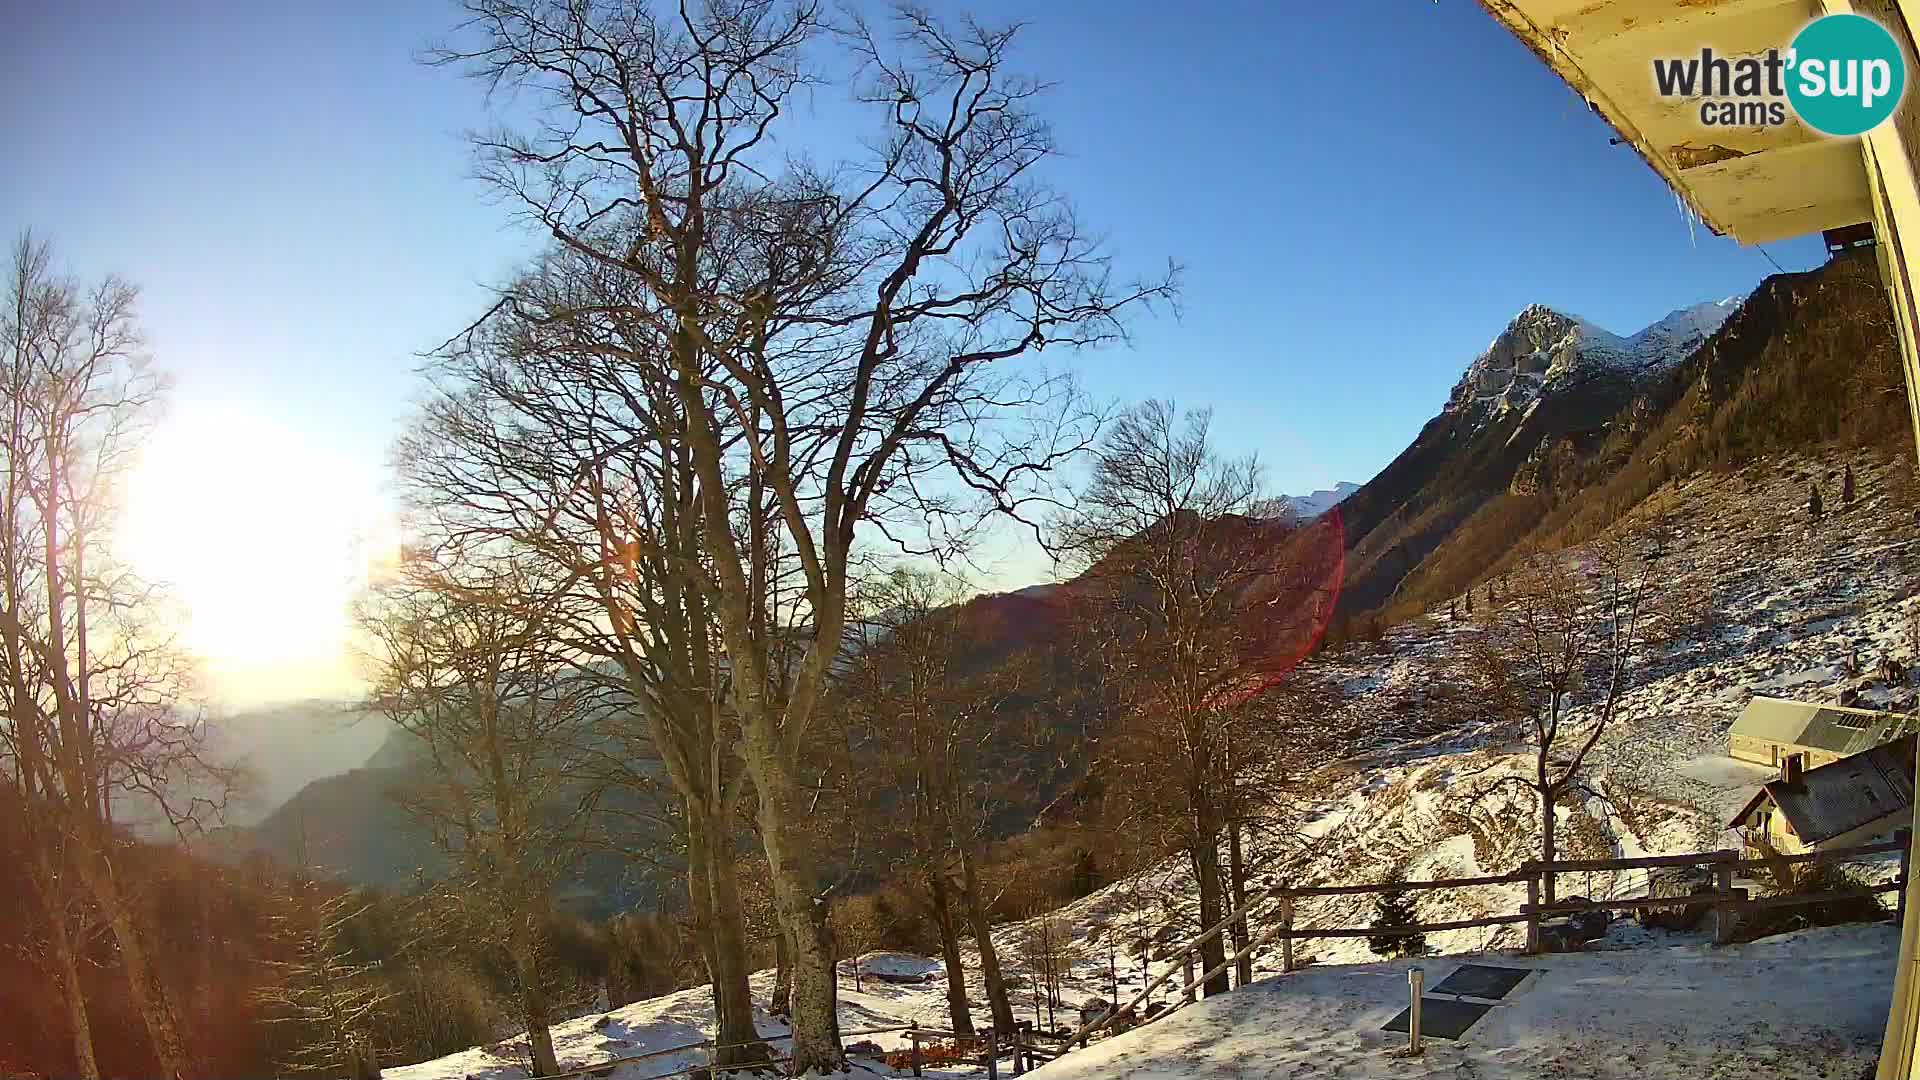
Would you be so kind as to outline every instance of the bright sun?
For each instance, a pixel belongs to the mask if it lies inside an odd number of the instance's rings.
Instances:
[[[361,585],[370,553],[381,540],[381,517],[372,490],[345,461],[309,445],[283,426],[236,411],[171,416],[154,435],[129,483],[120,550],[142,576],[163,583],[186,612],[181,640],[207,662],[217,679],[271,680],[279,670],[288,681],[301,682],[343,671],[350,597]],[[325,691],[318,686],[249,686],[248,692],[303,694]]]

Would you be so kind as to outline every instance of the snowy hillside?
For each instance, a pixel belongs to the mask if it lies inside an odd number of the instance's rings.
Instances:
[[[1562,853],[1572,858],[1689,852],[1724,846],[1726,813],[1764,774],[1724,757],[1726,728],[1756,692],[1829,699],[1845,687],[1886,705],[1910,706],[1916,690],[1858,674],[1884,653],[1912,661],[1909,585],[1920,573],[1920,539],[1895,507],[1910,504],[1902,463],[1832,454],[1698,476],[1664,488],[1622,523],[1630,530],[1661,520],[1680,525],[1667,576],[1673,586],[1710,589],[1718,617],[1698,635],[1655,657],[1625,701],[1621,722],[1597,751],[1589,778],[1611,801],[1561,810]],[[1461,1044],[1436,1044],[1416,1075],[1646,1077],[1856,1075],[1878,1042],[1897,931],[1886,925],[1854,925],[1714,949],[1703,932],[1665,932],[1620,919],[1589,955],[1495,960],[1540,971]],[[1302,676],[1343,684],[1340,718],[1375,738],[1362,756],[1328,765],[1303,803],[1273,808],[1292,827],[1267,837],[1254,853],[1259,882],[1313,885],[1506,874],[1535,852],[1533,809],[1495,781],[1525,766],[1524,748],[1448,719],[1447,698],[1466,621],[1440,614],[1396,627],[1381,642],[1314,657]],[[1311,966],[1066,1056],[1043,1075],[1173,1077],[1212,1073],[1232,1062],[1261,1062],[1260,1075],[1405,1075],[1380,1027],[1405,1001],[1404,962],[1382,963],[1359,937],[1301,942],[1296,955]],[[1127,997],[1179,964],[1178,947],[1197,930],[1185,868],[1176,861],[1078,900],[1052,915],[1074,942],[1062,1010],[1038,1008],[1022,949],[1026,925],[1001,926],[994,939],[1015,984],[1018,1016],[1070,1029],[1080,1002]],[[876,953],[843,965],[842,1022],[847,1031],[905,1023],[946,1027],[945,974],[936,962]],[[696,1041],[711,1030],[709,997],[703,987],[615,1010],[598,1029],[589,1015],[555,1029],[564,1062],[585,1063]],[[1524,888],[1503,885],[1410,893],[1423,922],[1516,912]],[[386,1073],[392,1080],[507,1080],[518,1075],[513,1041]],[[1455,957],[1516,948],[1521,928],[1501,926],[1428,934],[1430,986],[1450,970]],[[1302,900],[1297,926],[1366,926],[1375,915],[1371,896]],[[1811,525],[1802,508],[1809,482],[1836,493],[1835,477],[1851,462],[1860,496]],[[1637,896],[1648,882],[1641,873],[1564,877],[1562,895]],[[659,1076],[702,1060],[690,1052],[621,1068],[618,1080]],[[853,966],[925,973],[923,981],[852,983]],[[985,1023],[985,996],[969,949],[969,994]],[[1276,976],[1281,958],[1274,947],[1256,953],[1256,974]],[[872,1036],[883,1050],[905,1045],[899,1034]],[[765,1001],[772,973],[755,976],[756,999]],[[761,1017],[763,1033],[784,1031],[778,1020]],[[1177,998],[1177,978],[1156,1000]]]
[[[1732,297],[1679,309],[1627,338],[1616,335],[1582,319],[1536,304],[1521,311],[1468,368],[1446,405],[1449,411],[1479,410],[1490,416],[1531,406],[1545,393],[1611,375],[1637,380],[1681,363],[1739,307],[1741,300]]]
[[[1590,778],[1614,799],[1614,808],[1592,802],[1584,815],[1561,810],[1561,835],[1573,858],[1702,851],[1734,842],[1723,822],[1766,773],[1726,757],[1726,732],[1752,695],[1771,694],[1830,701],[1849,688],[1869,703],[1911,710],[1917,697],[1911,683],[1881,683],[1871,672],[1883,654],[1914,664],[1912,583],[1920,579],[1920,535],[1893,509],[1911,498],[1894,490],[1910,467],[1903,463],[1833,456],[1760,464],[1732,474],[1704,474],[1661,490],[1621,523],[1630,531],[1660,520],[1679,525],[1665,575],[1669,587],[1706,590],[1714,613],[1709,625],[1650,660],[1620,706],[1619,720],[1589,761]],[[1340,713],[1356,729],[1377,731],[1377,752],[1348,766],[1346,780],[1329,780],[1330,797],[1300,811],[1315,842],[1289,868],[1314,883],[1383,880],[1397,868],[1416,878],[1503,874],[1516,868],[1537,844],[1531,806],[1488,792],[1499,776],[1525,769],[1531,758],[1495,733],[1451,725],[1439,703],[1458,678],[1454,640],[1470,626],[1442,612],[1392,629],[1384,641],[1315,659],[1321,676],[1342,679],[1350,694]],[[1415,904],[1427,919],[1469,918],[1515,907],[1516,885],[1418,895]],[[1845,460],[1853,461],[1860,494],[1853,507],[1835,507],[1815,526],[1803,509],[1809,483],[1817,481],[1832,495]],[[1309,924],[1346,925],[1368,913],[1354,900],[1335,898],[1304,910]],[[1440,943],[1447,949],[1486,948],[1518,940],[1511,927],[1459,932]],[[1587,895],[1629,895],[1645,884],[1642,877],[1616,881],[1599,877],[1574,883]],[[1344,962],[1366,958],[1363,942],[1317,944],[1321,956]]]

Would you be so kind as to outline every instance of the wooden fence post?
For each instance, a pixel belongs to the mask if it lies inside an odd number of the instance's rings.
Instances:
[[[1282,959],[1282,973],[1292,972],[1295,968],[1292,933],[1294,914],[1294,901],[1291,895],[1283,895],[1280,902],[1280,911]]]
[[[1528,874],[1526,883],[1527,889],[1527,902],[1523,910],[1527,917],[1526,945],[1525,950],[1527,954],[1538,954],[1541,950],[1541,915],[1539,910],[1540,896],[1540,878],[1535,864],[1529,863],[1522,870]]]
[[[1726,945],[1732,943],[1735,912],[1733,877],[1734,872],[1733,861],[1739,856],[1732,852],[1720,852],[1715,865],[1716,891],[1720,897],[1715,906],[1715,944]]]
[[[988,1080],[997,1080],[997,1066],[999,1035],[995,1028],[988,1027],[985,1038],[985,1057],[984,1064]]]
[[[917,1077],[923,1076],[923,1060],[920,1041],[920,1034],[917,1029],[909,1031],[911,1043],[911,1062],[913,1075]]]
[[[1195,956],[1193,950],[1189,949],[1184,955],[1183,1003],[1192,1004],[1196,1001],[1194,976],[1195,966]]]
[[[1907,888],[1911,866],[1911,850],[1912,830],[1907,827],[1896,831],[1895,837],[1899,845],[1899,882],[1901,887],[1897,894],[1896,925],[1904,928],[1907,904]]]

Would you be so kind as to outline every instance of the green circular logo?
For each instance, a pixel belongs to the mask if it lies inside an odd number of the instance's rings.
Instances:
[[[1792,42],[1788,63],[1787,97],[1800,119],[1813,129],[1831,136],[1855,136],[1871,130],[1892,115],[1904,91],[1906,75],[1904,58],[1893,36],[1876,21],[1856,14],[1837,14],[1822,17],[1806,25]]]

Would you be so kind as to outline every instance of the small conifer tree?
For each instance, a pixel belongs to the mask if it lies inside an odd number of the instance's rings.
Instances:
[[[1850,463],[1845,468],[1843,479],[1842,501],[1844,506],[1851,506],[1854,501],[1856,492],[1854,475]]]
[[[1377,894],[1377,914],[1370,928],[1376,931],[1389,930],[1403,930],[1418,924],[1418,914],[1406,891],[1397,889]],[[1388,957],[1417,956],[1424,955],[1427,950],[1423,933],[1376,933],[1368,937],[1369,948],[1376,954]]]
[[[1823,505],[1820,493],[1816,483],[1810,482],[1808,508],[1810,521],[1816,523],[1820,521],[1823,515]]]

